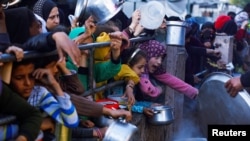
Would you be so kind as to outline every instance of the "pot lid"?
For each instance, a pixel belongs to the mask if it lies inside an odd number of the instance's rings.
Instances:
[[[140,7],[141,16],[140,23],[144,28],[149,29],[155,29],[159,28],[163,21],[165,14],[165,10],[164,6],[161,2],[157,1],[150,1]]]
[[[76,5],[74,16],[77,18],[78,18],[83,10],[84,13],[84,9],[85,10],[88,3],[88,0],[77,0]]]
[[[224,85],[226,81],[233,77],[225,73],[215,72],[217,73],[212,73],[205,78],[202,83],[199,89],[199,94],[197,98],[199,105],[199,109],[198,113],[201,127],[204,131],[204,134],[207,134],[207,125],[212,124],[227,124],[231,125],[244,124],[250,124],[250,111],[249,113],[250,107],[250,97],[246,90],[240,91],[236,97],[232,97],[228,94],[226,89]]]

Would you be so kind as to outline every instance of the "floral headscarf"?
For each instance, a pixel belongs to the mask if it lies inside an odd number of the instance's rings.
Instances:
[[[139,45],[139,48],[144,51],[147,55],[147,62],[151,59],[149,58],[163,56],[164,59],[166,55],[166,47],[159,42],[160,41],[154,40],[149,40],[147,41],[146,41]],[[166,70],[161,66],[163,65],[161,65],[154,74],[161,74],[166,72]],[[148,72],[148,68],[146,67],[148,67],[146,64],[145,72]]]

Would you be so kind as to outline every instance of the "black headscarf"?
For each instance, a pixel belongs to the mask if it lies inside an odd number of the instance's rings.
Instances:
[[[230,20],[228,21],[224,24],[222,28],[217,30],[218,33],[226,33],[227,35],[231,35],[232,36],[236,34],[237,32],[237,26],[235,22],[233,21],[235,20]]]
[[[7,31],[9,35],[11,43],[23,44],[26,41],[30,38],[30,33],[29,29],[34,21],[36,20],[36,18],[32,11],[25,7],[21,7],[17,8],[7,9],[5,12],[5,16]]]

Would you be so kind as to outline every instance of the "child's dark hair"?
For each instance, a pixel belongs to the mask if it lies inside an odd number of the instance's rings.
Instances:
[[[31,58],[33,59],[30,58],[28,59],[23,59],[23,60],[19,62],[15,61],[13,61],[13,65],[12,70],[16,69],[18,66],[23,65],[34,64],[34,63],[37,59],[38,58],[35,59]]]
[[[35,64],[35,68],[44,68],[45,67],[52,62],[55,61],[57,62],[59,60],[59,56],[56,54],[57,55],[53,55],[41,58],[37,59],[36,60],[34,63]]]
[[[136,47],[130,47],[132,48],[125,49],[121,52],[121,56],[122,64],[127,64],[131,67],[138,63],[139,60],[143,58],[145,58],[146,59],[147,57],[146,53],[142,50]]]

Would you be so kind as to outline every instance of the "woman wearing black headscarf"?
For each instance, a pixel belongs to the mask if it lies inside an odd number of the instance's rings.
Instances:
[[[7,9],[5,12],[5,17],[6,22],[7,32],[9,35],[11,44],[17,44],[25,50],[35,50],[41,52],[45,52],[52,51],[56,49],[58,49],[57,50],[61,60],[64,56],[64,53],[66,53],[72,58],[74,63],[77,65],[79,62],[80,55],[80,51],[78,47],[68,36],[65,32],[57,31],[44,33],[40,33],[41,27],[41,26],[39,22],[36,18],[32,11],[25,7],[18,7],[20,8]]]

